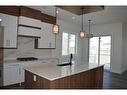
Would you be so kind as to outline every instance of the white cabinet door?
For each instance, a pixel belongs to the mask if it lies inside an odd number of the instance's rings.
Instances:
[[[18,19],[17,21],[18,18],[15,16],[5,14],[1,13],[0,12],[1,26],[3,26],[3,31],[1,32],[5,32],[3,34],[4,38],[3,41],[4,41],[2,46],[0,46],[0,47],[7,48],[17,48],[17,23]]]
[[[42,31],[41,33],[41,37],[42,38],[38,39],[38,48],[55,48],[55,34],[52,33],[52,31],[53,25],[51,24],[42,22],[42,26],[41,27]]]
[[[9,65],[4,66],[3,71],[3,82],[4,86],[13,84],[20,83],[20,69],[19,64],[14,64],[12,65],[11,65],[7,66]]]
[[[20,24],[18,31],[18,35],[23,36],[27,36],[36,37],[40,37],[41,31],[41,21],[36,19],[26,17],[22,16],[20,16],[19,19],[19,26]],[[39,28],[39,29],[38,30],[38,28]]]
[[[18,33],[18,35],[23,36],[37,37],[40,37],[41,31],[41,29],[30,28],[28,27],[19,26]]]
[[[25,17],[23,16],[19,16],[19,24],[24,25],[32,26],[37,27],[41,27],[41,21],[36,19]]]

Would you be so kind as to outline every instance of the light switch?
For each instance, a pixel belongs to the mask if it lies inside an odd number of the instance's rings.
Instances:
[[[36,81],[36,76],[34,75],[33,79],[34,77],[34,81]]]

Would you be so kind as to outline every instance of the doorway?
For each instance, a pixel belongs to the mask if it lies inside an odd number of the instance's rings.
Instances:
[[[109,69],[110,71],[110,64],[111,50],[111,36],[100,36],[96,37],[90,38],[89,43],[89,63],[101,64],[105,64],[105,69]]]

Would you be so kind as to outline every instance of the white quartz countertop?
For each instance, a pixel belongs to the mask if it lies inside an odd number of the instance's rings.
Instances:
[[[26,70],[33,73],[34,74],[47,79],[52,81],[53,80],[68,76],[82,72],[87,71],[91,69],[93,69],[104,65],[91,64],[93,63],[89,64],[87,64],[83,63],[85,64],[81,63],[83,64],[78,64],[70,66],[57,66],[57,64],[48,64],[40,66],[36,66],[25,68],[25,70]]]

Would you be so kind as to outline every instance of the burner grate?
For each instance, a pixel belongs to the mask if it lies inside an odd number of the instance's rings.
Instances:
[[[22,61],[31,61],[38,60],[38,58],[32,57],[20,57],[22,58],[18,58],[15,60]]]

